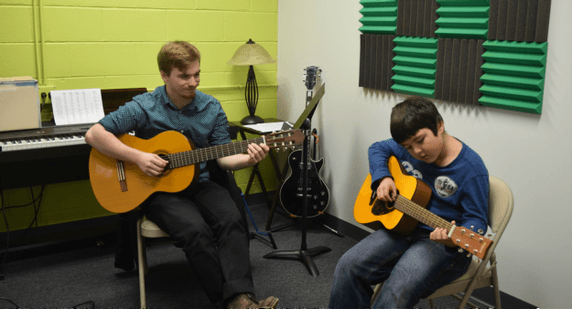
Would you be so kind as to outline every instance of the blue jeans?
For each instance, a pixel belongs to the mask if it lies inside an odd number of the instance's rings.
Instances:
[[[426,297],[439,288],[464,274],[470,264],[471,258],[464,253],[459,253],[456,248],[451,248],[428,239],[431,231],[418,227],[407,237],[398,235],[393,232],[382,229],[375,231],[346,252],[339,260],[335,271],[330,298],[329,308],[410,308],[417,304],[421,298]],[[379,295],[374,301],[370,302],[373,292],[372,286],[385,281]]]

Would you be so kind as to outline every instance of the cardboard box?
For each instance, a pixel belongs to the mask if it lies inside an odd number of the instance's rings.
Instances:
[[[40,103],[38,91],[38,81],[30,77],[13,77],[11,78],[0,78],[0,132],[27,129],[36,129],[41,127],[41,122]]]

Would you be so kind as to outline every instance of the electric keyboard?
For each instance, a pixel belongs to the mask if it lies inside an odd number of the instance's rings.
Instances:
[[[16,131],[0,132],[0,152],[18,151],[35,149],[56,147],[78,145],[85,145],[85,133],[94,124],[90,124],[70,125],[60,126],[44,127],[39,129],[21,130]]]
[[[85,142],[85,134],[93,124],[83,124],[79,125],[51,126],[35,129],[0,132],[0,189],[5,189],[88,179],[88,158],[92,147]]]

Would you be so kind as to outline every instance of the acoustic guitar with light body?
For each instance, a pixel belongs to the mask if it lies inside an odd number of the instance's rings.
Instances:
[[[431,212],[425,208],[428,203],[432,193],[431,188],[424,182],[408,174],[396,157],[391,156],[388,161],[388,168],[398,191],[397,199],[393,203],[377,200],[376,191],[371,189],[372,180],[370,174],[366,178],[354,203],[354,217],[357,222],[374,229],[385,228],[401,235],[409,235],[420,221],[433,229],[440,227],[449,231],[449,238],[459,247],[481,259],[485,257],[492,240],[464,227],[454,225]]]

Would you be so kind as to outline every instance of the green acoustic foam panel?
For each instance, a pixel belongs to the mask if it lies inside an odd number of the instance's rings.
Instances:
[[[485,62],[482,67],[484,73],[480,78],[484,85],[480,89],[483,95],[479,100],[481,105],[541,114],[548,43],[526,42],[488,41],[483,44],[485,51],[482,57]]]
[[[359,30],[365,34],[390,34],[395,35],[396,31],[397,15],[397,0],[361,0],[360,3],[364,7],[359,11],[363,16],[360,20],[363,26]]]
[[[489,20],[489,0],[436,0],[440,7],[435,11],[439,17],[435,22],[439,28],[435,32],[439,37],[460,38],[473,38],[486,40],[488,36]]]
[[[400,36],[423,37],[436,37],[435,33],[437,26],[435,22],[437,19],[436,11],[438,7],[436,0],[398,0],[397,21],[397,30],[396,35]]]
[[[360,73],[359,86],[361,87],[370,88],[385,91],[391,91],[393,73],[392,69],[394,65],[393,58],[395,55],[393,52],[395,45],[394,41],[395,35],[381,35],[361,34],[361,41]]]
[[[527,42],[547,42],[548,34],[549,17],[551,4],[551,0],[490,0],[489,34],[488,40],[512,41]]]
[[[438,46],[436,82],[435,88],[436,90],[435,99],[465,104],[478,104],[478,100],[481,94],[479,90],[482,84],[480,78],[482,71],[481,67],[483,63],[482,54],[484,50],[483,45],[484,40],[462,39],[440,38]]]
[[[406,94],[410,94],[433,98],[435,91],[435,78],[437,63],[437,52],[438,42],[437,38],[407,37],[401,36],[394,39],[396,46],[393,50],[395,56],[392,61],[396,64],[393,68],[394,75],[391,79],[396,83],[390,88],[396,92]]]

